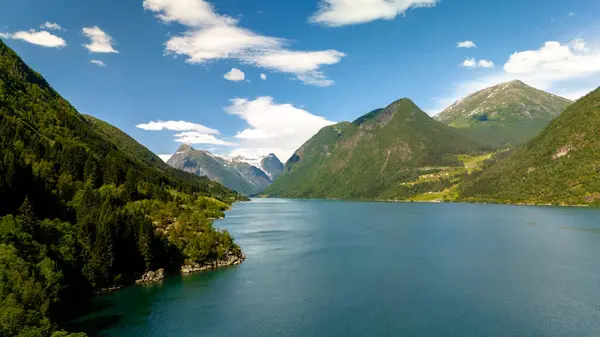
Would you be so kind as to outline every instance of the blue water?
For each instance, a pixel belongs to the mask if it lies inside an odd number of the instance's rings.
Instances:
[[[454,204],[410,204],[262,199],[247,203],[236,204],[216,226],[230,231],[246,253],[248,259],[238,267],[180,277],[172,277],[157,285],[133,286],[99,298],[95,305],[104,309],[93,315],[92,323],[105,328],[100,335],[111,336],[566,336],[600,336],[600,209]]]

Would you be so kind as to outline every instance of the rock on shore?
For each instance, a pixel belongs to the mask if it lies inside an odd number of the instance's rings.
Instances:
[[[141,278],[135,281],[136,284],[147,283],[157,282],[163,280],[165,275],[164,274],[164,268],[163,270],[162,268],[155,271],[149,271],[143,274]]]
[[[181,274],[187,274],[214,269],[241,264],[247,257],[243,254],[239,256],[233,255],[229,255],[227,258],[213,262],[214,263],[201,265],[197,263],[192,265],[188,264],[181,266]]]

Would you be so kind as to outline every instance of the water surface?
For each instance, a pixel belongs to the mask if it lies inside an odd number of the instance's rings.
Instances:
[[[157,285],[133,286],[97,299],[96,306],[105,308],[88,320],[103,327],[110,323],[100,334],[106,336],[386,336],[600,336],[600,209],[488,205],[373,203],[260,199],[252,202],[236,204],[216,226],[229,229],[249,258],[238,267],[180,277],[172,277]]]

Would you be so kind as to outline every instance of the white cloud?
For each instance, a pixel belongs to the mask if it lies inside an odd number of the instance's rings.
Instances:
[[[52,34],[46,31],[40,31],[38,32],[32,29],[28,31],[20,31],[10,35],[10,38],[15,39],[22,40],[34,44],[46,47],[59,48],[67,46],[66,41],[62,38]],[[7,34],[7,38],[9,37]]]
[[[486,60],[479,60],[478,62],[478,66],[481,68],[494,68],[494,63],[492,61]]]
[[[144,0],[144,9],[155,12],[158,19],[166,23],[177,22],[187,27],[187,31],[168,40],[165,45],[167,54],[180,55],[186,56],[186,62],[193,64],[201,64],[216,60],[231,59],[239,61],[243,63],[276,71],[293,74],[296,78],[308,84],[323,85],[330,85],[334,82],[326,78],[322,72],[321,67],[338,63],[345,54],[334,50],[314,51],[295,51],[287,48],[288,40],[258,34],[248,29],[239,26],[238,20],[228,16],[217,14],[212,5],[204,0]]]
[[[434,113],[440,111],[457,100],[482,89],[505,82],[518,79],[534,87],[571,99],[578,99],[597,87],[600,80],[600,48],[594,48],[588,47],[586,41],[579,39],[564,44],[554,41],[545,42],[539,49],[528,50],[514,53],[508,59],[504,66],[499,70],[484,76],[472,78],[456,84],[448,95],[439,99],[437,106],[428,110]]]
[[[576,15],[576,13],[574,12],[570,12],[568,15],[568,17],[572,17]]]
[[[152,121],[148,123],[135,125],[136,127],[142,129],[152,131],[160,131],[164,130],[179,131],[195,131],[200,133],[209,134],[219,134],[218,130],[207,127],[203,125],[189,122],[185,121],[163,121],[160,120],[156,121]]]
[[[245,139],[265,139],[269,138],[269,135],[264,131],[260,129],[246,129],[237,133],[234,138]]]
[[[234,144],[226,141],[215,136],[221,133],[218,130],[210,128],[200,124],[184,121],[157,121],[151,121],[147,123],[135,125],[138,128],[150,131],[161,131],[165,130],[174,131],[179,131],[181,132],[174,135],[174,142],[193,144],[210,144],[228,146],[234,145]]]
[[[105,63],[103,61],[99,60],[90,60],[90,63],[92,63],[97,65],[101,67],[106,67]]]
[[[585,40],[581,39],[574,39],[576,40],[571,41],[570,46],[576,51],[582,52],[586,52],[590,50],[587,48]]]
[[[504,71],[508,74],[515,76],[535,77],[536,82],[541,82],[550,83],[564,80],[582,78],[594,73],[600,72],[600,51],[591,52],[591,50],[585,51],[581,50],[581,46],[585,47],[585,40],[574,40],[576,41],[564,45],[555,41],[546,42],[540,49],[517,52],[511,55],[508,61],[504,66]]]
[[[495,64],[491,61],[487,60],[480,60],[478,61],[473,58],[468,58],[463,61],[461,65],[462,67],[471,68],[493,68]]]
[[[230,81],[238,82],[239,81],[243,81],[245,78],[245,74],[241,70],[236,68],[232,68],[229,72],[224,75],[224,78]]]
[[[234,144],[223,140],[218,138],[211,134],[207,134],[195,131],[189,131],[187,132],[183,132],[175,135],[175,141],[180,143],[193,144],[209,144],[229,146],[234,145]]]
[[[335,27],[340,26],[365,23],[381,19],[389,20],[393,19],[400,14],[404,14],[409,8],[426,7],[433,7],[439,0],[321,0],[318,11],[309,19],[309,21]]]
[[[88,44],[83,44],[83,46],[91,52],[96,53],[118,53],[118,51],[113,48],[112,42],[112,38],[97,26],[91,27],[84,27],[81,32],[92,41]]]
[[[226,113],[237,116],[246,121],[249,127],[234,136],[241,141],[236,151],[247,153],[264,151],[260,154],[274,153],[282,160],[287,160],[292,154],[297,149],[323,127],[334,123],[324,118],[314,115],[307,111],[296,107],[290,104],[277,104],[272,97],[259,97],[253,100],[238,98],[231,100],[231,105],[225,108]]]
[[[474,58],[468,58],[464,60],[462,64],[462,67],[473,68],[475,68],[477,65],[477,63]]]
[[[172,156],[172,154],[158,154],[158,157],[166,163]]]
[[[41,30],[42,29],[57,30],[59,31],[64,30],[59,24],[46,21],[44,24],[40,25]]]
[[[472,41],[468,41],[469,40],[465,41],[459,42],[457,44],[457,48],[476,48],[476,44]]]
[[[267,80],[267,75],[263,73],[262,74],[261,72],[260,77],[262,80]]]
[[[11,35],[8,33],[0,33],[0,38],[5,39],[9,39]]]

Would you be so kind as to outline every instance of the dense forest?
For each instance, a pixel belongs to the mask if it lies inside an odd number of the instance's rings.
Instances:
[[[209,264],[232,255],[241,256],[241,251],[227,232],[214,229],[211,220],[223,216],[223,212],[232,202],[243,199],[240,195],[212,181],[170,168],[149,151],[122,132],[106,123],[82,116],[37,73],[31,69],[8,47],[0,40],[0,308],[0,336],[69,336],[61,327],[95,293],[104,289],[130,283],[147,271],[159,268],[176,271],[184,264]]]
[[[600,87],[579,100],[569,107],[533,140],[515,150],[506,158],[494,158],[484,170],[475,174],[464,182],[459,200],[476,202],[543,204],[572,205],[585,205],[600,206],[600,139],[599,135],[600,125]]]

